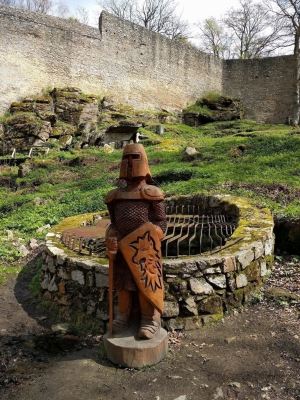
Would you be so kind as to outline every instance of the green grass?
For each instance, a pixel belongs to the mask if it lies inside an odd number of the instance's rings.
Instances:
[[[273,213],[288,218],[300,217],[300,136],[297,130],[284,125],[259,124],[252,121],[218,122],[195,128],[184,125],[165,125],[165,134],[160,137],[146,127],[142,130],[150,137],[147,143],[152,143],[146,149],[153,177],[162,177],[161,187],[166,195],[205,193],[210,194],[222,193],[248,197],[258,206],[270,208]],[[109,190],[115,187],[118,176],[122,150],[117,150],[107,155],[102,147],[63,152],[53,149],[45,156],[39,156],[33,161],[33,170],[23,178],[17,177],[17,167],[5,167],[0,164],[0,238],[6,238],[6,230],[12,230],[16,237],[24,238],[24,244],[33,236],[42,241],[46,233],[37,233],[38,228],[47,224],[54,225],[66,217],[78,214],[105,210],[104,197]],[[19,255],[13,243],[6,240],[0,240],[0,261],[5,266],[18,261]],[[188,146],[195,147],[201,155],[201,159],[190,162],[182,162],[183,151]],[[41,205],[35,205],[34,200],[38,197],[45,200]]]

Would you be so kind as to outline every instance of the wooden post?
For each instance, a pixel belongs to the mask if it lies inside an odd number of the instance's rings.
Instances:
[[[109,260],[109,331],[111,335],[112,333],[113,325],[113,311],[114,307],[113,300],[113,273],[114,261],[116,258],[117,251],[115,250],[109,250],[107,247],[105,255]],[[117,238],[110,238],[114,244],[114,246],[117,246]]]

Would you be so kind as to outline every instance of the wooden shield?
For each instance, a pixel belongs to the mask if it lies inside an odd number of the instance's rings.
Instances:
[[[139,289],[157,310],[161,313],[163,312],[163,302],[164,292],[162,270],[161,243],[158,237],[155,227],[151,222],[147,222],[139,228],[127,236],[118,243],[119,248],[123,255],[129,267]]]

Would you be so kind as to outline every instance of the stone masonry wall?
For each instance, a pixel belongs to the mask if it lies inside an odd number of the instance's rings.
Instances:
[[[278,57],[248,60],[230,60],[224,61],[223,80],[223,91],[228,95],[233,96],[237,96],[241,98],[245,109],[245,118],[254,119],[261,122],[274,123],[285,123],[288,117],[292,118],[292,106],[294,87],[296,77],[295,73],[296,69],[296,65],[294,56],[282,56]]]
[[[101,15],[98,29],[73,21],[0,5],[0,116],[7,110],[11,102],[30,95],[38,94],[46,88],[73,86],[78,87],[86,93],[111,96],[114,101],[131,105],[139,109],[158,109],[163,108],[173,111],[181,110],[206,93],[214,91],[229,95],[240,96],[245,105],[245,117],[268,122],[283,122],[290,116],[295,76],[295,65],[292,56],[269,58],[258,60],[238,60],[222,61],[201,52],[194,47],[170,40],[163,36],[104,12]]]
[[[257,209],[243,199],[226,196],[220,197],[203,196],[193,197],[187,196],[167,201],[167,204],[173,202],[178,206],[193,201],[194,205],[202,204],[202,208],[211,213],[226,213],[229,217],[238,221],[237,227],[223,250],[213,254],[207,253],[200,256],[186,256],[179,259],[163,258],[163,267],[165,290],[163,325],[168,329],[195,329],[222,318],[225,312],[241,307],[252,299],[257,293],[268,271],[273,265],[273,248],[274,244],[272,216],[267,209]],[[67,228],[79,226],[84,222],[92,220],[92,214],[68,218],[54,228],[47,236],[46,248],[43,254],[43,262],[40,280],[43,299],[49,301],[67,309],[75,309],[82,314],[97,320],[101,330],[105,332],[108,319],[108,289],[109,283],[107,261],[96,256],[92,257],[80,255],[65,247],[60,241],[62,231]]]
[[[100,30],[72,21],[16,9],[12,7],[0,6],[0,66],[0,113],[5,112],[11,102],[28,95],[35,94],[48,87],[76,86],[85,92],[112,96],[115,102],[122,102],[141,109],[158,109],[162,107],[179,110],[206,92],[214,90],[221,92],[222,62],[209,56],[190,46],[172,41],[161,35],[149,31],[141,27],[103,12],[100,19]]]

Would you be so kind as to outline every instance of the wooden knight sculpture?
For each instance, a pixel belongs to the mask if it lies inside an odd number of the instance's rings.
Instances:
[[[164,292],[162,270],[161,243],[166,227],[166,222],[162,191],[156,187],[148,184],[151,180],[151,175],[145,150],[141,144],[128,144],[124,148],[120,172],[120,178],[126,181],[126,187],[115,189],[109,192],[105,199],[111,219],[111,223],[106,232],[106,243],[108,251],[117,252],[114,262],[113,284],[118,293],[118,305],[119,311],[112,324],[112,333],[117,334],[123,332],[130,326],[134,305],[134,299],[138,298],[140,309],[140,325],[138,335],[139,339],[152,339],[158,332],[160,328],[161,315],[163,311],[163,300]]]

